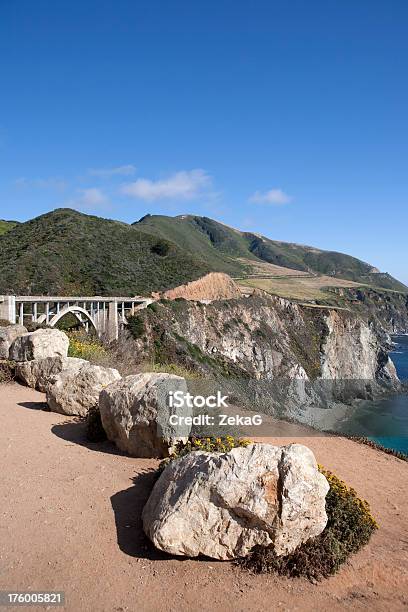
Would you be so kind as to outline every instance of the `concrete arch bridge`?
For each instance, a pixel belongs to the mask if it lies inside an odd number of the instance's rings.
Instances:
[[[103,336],[109,340],[117,339],[120,326],[126,325],[128,316],[145,307],[155,300],[140,296],[130,297],[110,297],[94,296],[90,297],[76,296],[30,296],[2,295],[0,299],[0,319],[4,319],[14,323],[24,324],[28,320],[39,324],[44,323],[53,327],[67,314],[73,315],[86,330],[94,329],[99,337]]]

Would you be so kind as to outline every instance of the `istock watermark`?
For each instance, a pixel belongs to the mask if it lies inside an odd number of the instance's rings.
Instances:
[[[192,408],[219,408],[228,408],[228,402],[227,404],[228,396],[226,395],[222,395],[220,391],[217,391],[216,395],[202,396],[204,395],[193,395],[189,392],[185,392],[181,390],[169,391],[168,402],[170,408],[181,408],[185,406]]]
[[[185,416],[174,414],[169,417],[169,424],[173,426],[179,426],[188,425],[216,427],[231,426],[257,426],[262,425],[263,421],[262,416],[258,414],[252,415],[236,415],[219,414],[215,415],[203,414],[198,414],[194,416]]]
[[[168,404],[169,408],[176,411],[169,415],[168,420],[169,425],[173,427],[192,426],[222,427],[227,426],[253,426],[262,425],[263,420],[260,414],[247,415],[218,413],[213,414],[201,413],[181,414],[177,412],[177,409],[183,409],[186,407],[190,409],[209,409],[213,410],[228,409],[228,396],[222,394],[219,390],[214,394],[205,396],[198,394],[194,395],[189,392],[179,390],[175,391],[170,391],[168,395]]]

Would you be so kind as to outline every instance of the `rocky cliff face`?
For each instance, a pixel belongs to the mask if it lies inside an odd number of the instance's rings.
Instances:
[[[390,347],[386,336],[361,318],[347,315],[343,311],[329,310],[325,318],[325,322],[328,332],[323,343],[321,353],[321,378],[326,379],[359,379],[367,381],[373,380],[379,383],[387,382],[391,383],[397,381],[396,369],[388,356],[387,351]]]
[[[376,323],[376,325],[389,333],[399,334],[400,333],[408,333],[408,294],[394,291],[385,291],[366,287],[364,288],[331,288],[330,291],[338,297],[339,304],[343,304],[350,307],[367,320]]]
[[[333,401],[349,401],[355,398],[371,398],[385,388],[398,388],[398,379],[394,367],[387,354],[387,338],[377,333],[375,326],[345,310],[302,306],[281,298],[258,293],[247,298],[219,301],[206,304],[181,300],[159,302],[138,315],[140,319],[139,349],[161,363],[178,363],[211,376],[246,380],[245,387],[253,389],[256,396],[268,395],[268,401],[280,406],[285,405],[291,414],[301,405],[313,403],[325,408]]]

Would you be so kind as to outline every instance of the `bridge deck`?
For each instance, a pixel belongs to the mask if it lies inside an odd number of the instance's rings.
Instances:
[[[130,296],[123,297],[111,296],[109,297],[103,296],[31,296],[16,296],[15,298],[16,302],[25,302],[29,303],[38,302],[98,302],[124,302],[128,303],[137,302],[137,303],[146,301],[149,298],[141,296],[128,297]]]

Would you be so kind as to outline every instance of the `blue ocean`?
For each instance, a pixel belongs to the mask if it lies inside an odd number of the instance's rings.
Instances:
[[[408,454],[408,393],[372,402],[367,401],[359,403],[351,418],[342,424],[341,431],[358,436],[365,436],[386,447]],[[399,377],[401,381],[408,382],[408,336],[393,336],[395,347],[390,356],[394,363]]]

